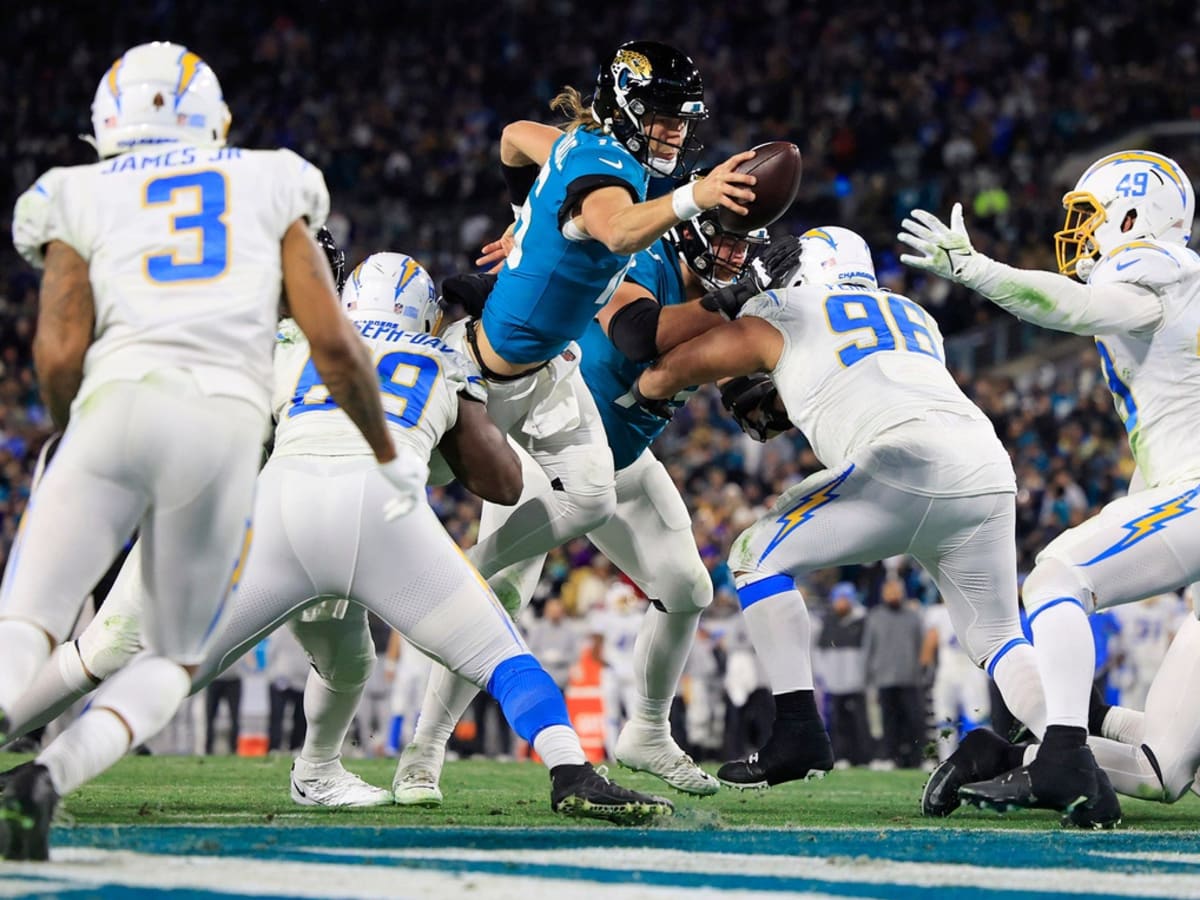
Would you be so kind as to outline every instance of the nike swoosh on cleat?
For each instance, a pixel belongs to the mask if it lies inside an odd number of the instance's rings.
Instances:
[[[305,792],[293,778],[292,786],[301,797],[307,799],[307,795]]]

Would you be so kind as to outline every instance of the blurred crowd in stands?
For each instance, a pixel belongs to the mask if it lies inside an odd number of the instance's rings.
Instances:
[[[763,140],[787,138],[803,149],[806,171],[799,201],[777,231],[835,222],[858,229],[873,245],[882,282],[928,306],[948,337],[985,326],[1001,314],[958,288],[913,278],[896,261],[895,228],[913,205],[942,211],[962,200],[978,247],[1014,264],[1053,269],[1052,234],[1061,224],[1060,196],[1093,157],[1117,144],[1139,143],[1170,153],[1193,175],[1200,172],[1200,142],[1182,137],[1200,126],[1200,7],[1188,0],[1162,0],[1151,16],[1131,3],[1039,0],[1008,3],[923,0],[901,7],[879,0],[850,4],[828,1],[698,5],[677,0],[588,5],[570,0],[380,5],[295,0],[283,6],[132,0],[119,6],[27,5],[9,11],[0,38],[0,216],[7,232],[14,198],[49,166],[88,162],[93,152],[75,136],[91,131],[88,109],[96,82],[124,47],[154,38],[183,42],[214,66],[234,115],[231,142],[251,147],[290,146],[323,169],[333,197],[332,227],[353,261],[377,249],[400,249],[419,257],[438,278],[469,267],[479,244],[504,228],[510,211],[497,163],[498,134],[508,120],[549,117],[547,102],[564,83],[589,88],[599,56],[630,37],[665,39],[691,53],[704,73],[711,118],[703,129],[710,162]],[[1048,540],[1125,490],[1133,466],[1092,350],[1072,345],[1057,361],[961,379],[1009,449],[1018,475],[1018,532],[1022,572]],[[743,701],[755,690],[738,654],[747,647],[725,558],[731,542],[779,492],[820,467],[801,435],[792,432],[762,446],[748,440],[723,416],[715,392],[706,389],[683,408],[656,447],[691,507],[697,542],[718,591],[704,618],[700,646],[715,648],[710,661],[697,656],[695,685],[719,677],[722,697]],[[5,558],[29,493],[34,458],[49,429],[30,365],[38,279],[4,241],[0,253],[0,552]],[[528,626],[540,623],[543,609],[580,623],[621,578],[583,539],[551,553]],[[935,600],[922,573],[901,559],[813,575],[806,587],[811,603],[822,608],[835,584],[871,609],[891,590],[927,605]],[[462,544],[472,542],[479,504],[454,486],[431,492],[435,507]],[[737,729],[753,741],[756,713],[741,701]],[[697,688],[687,715],[704,705]]]

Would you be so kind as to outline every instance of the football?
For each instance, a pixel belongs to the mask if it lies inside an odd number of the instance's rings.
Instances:
[[[769,226],[784,214],[794,201],[801,183],[802,161],[800,150],[795,144],[784,141],[772,141],[754,147],[755,156],[739,165],[735,171],[754,175],[758,179],[753,188],[757,199],[744,204],[749,211],[744,216],[724,207],[718,209],[718,222],[723,229],[744,233]]]

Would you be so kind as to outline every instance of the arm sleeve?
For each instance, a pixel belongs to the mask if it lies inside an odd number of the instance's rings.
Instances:
[[[290,150],[282,149],[277,151],[276,170],[278,174],[278,184],[276,206],[280,216],[281,236],[296,221],[305,218],[312,233],[325,224],[330,210],[330,197],[322,174],[318,168]]]
[[[15,206],[12,225],[14,246],[22,257],[38,269],[44,267],[44,248],[51,240],[60,240],[72,246],[85,260],[91,258],[87,248],[79,246],[69,233],[62,209],[62,196],[66,181],[64,169],[50,169],[19,197]]]
[[[978,276],[972,279],[972,288],[1019,318],[1047,328],[1087,336],[1123,332],[1133,333],[1154,331],[1162,322],[1163,310],[1158,294],[1149,287],[1128,281],[1097,278],[1108,259],[1099,263],[1087,285],[1055,273],[1014,268],[984,257],[985,261]]]

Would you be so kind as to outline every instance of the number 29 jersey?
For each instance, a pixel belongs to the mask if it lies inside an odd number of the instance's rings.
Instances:
[[[877,479],[923,494],[935,496],[967,496],[1016,490],[1012,464],[986,416],[963,393],[945,367],[942,337],[934,320],[912,300],[885,292],[802,286],[760,294],[745,305],[740,315],[768,320],[783,336],[784,348],[772,377],[792,422],[805,434],[818,458],[829,468],[853,457]]]
[[[447,430],[457,422],[459,393],[486,403],[486,389],[480,376],[467,358],[431,334],[404,330],[385,317],[366,313],[352,318],[375,362],[383,408],[393,440],[414,450],[423,459],[428,461]],[[273,456],[372,456],[371,448],[352,421],[334,402],[311,359],[309,345],[293,320],[280,323],[275,354],[275,388],[273,408],[277,423]]]
[[[313,229],[325,223],[330,200],[321,172],[291,151],[195,147],[182,143],[165,143],[121,154],[94,164],[49,170],[17,200],[13,223],[14,245],[34,266],[42,266],[45,245],[54,239],[68,244],[87,262],[95,307],[94,338],[84,360],[84,379],[75,401],[79,405],[98,387],[110,381],[139,380],[153,370],[170,367],[190,370],[204,392],[247,399],[267,415],[271,391],[271,360],[281,288],[281,242],[288,228],[303,217]]]

